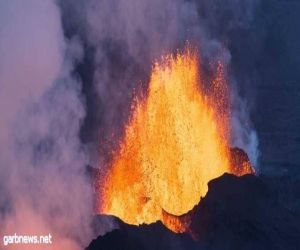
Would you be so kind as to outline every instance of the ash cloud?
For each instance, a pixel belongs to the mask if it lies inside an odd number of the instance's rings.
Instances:
[[[79,140],[79,130],[85,116],[85,107],[83,98],[81,94],[81,83],[72,73],[74,65],[81,60],[82,50],[80,43],[75,38],[71,40],[65,40],[61,23],[60,11],[54,1],[40,1],[36,0],[24,1],[13,0],[0,2],[0,113],[0,221],[1,226],[0,235],[43,235],[52,234],[53,245],[42,245],[43,249],[81,249],[91,240],[91,231],[90,226],[92,211],[92,192],[84,174],[83,168],[88,160]],[[35,245],[22,245],[22,249],[33,249]],[[17,249],[21,246],[11,245],[11,249]]]

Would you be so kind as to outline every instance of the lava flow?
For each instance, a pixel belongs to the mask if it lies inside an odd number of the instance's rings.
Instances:
[[[99,213],[115,215],[127,223],[136,225],[153,223],[159,220],[172,230],[176,232],[185,231],[184,225],[175,218],[190,211],[208,191],[207,182],[227,172],[241,175],[252,171],[250,165],[241,170],[231,166],[229,143],[229,107],[227,110],[228,97],[226,81],[223,76],[223,67],[219,63],[218,74],[212,82],[212,91],[204,94],[204,86],[199,69],[197,53],[192,48],[187,48],[184,52],[166,56],[161,61],[154,64],[146,97],[136,102],[132,111],[131,117],[125,129],[125,136],[120,142],[119,150],[115,153],[110,168],[101,183]]]

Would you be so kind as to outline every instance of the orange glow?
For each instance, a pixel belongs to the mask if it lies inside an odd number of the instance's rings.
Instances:
[[[169,55],[163,58],[161,62],[156,62],[153,67],[149,86],[145,100],[138,100],[134,106],[130,119],[125,129],[125,136],[120,142],[119,150],[115,154],[110,168],[104,179],[101,180],[102,188],[100,194],[101,204],[99,208],[100,213],[115,215],[127,223],[138,225],[144,223],[148,224],[160,220],[170,229],[176,232],[185,232],[184,224],[175,217],[186,213],[193,208],[208,191],[207,183],[211,180],[220,176],[226,172],[233,172],[234,168],[230,167],[230,154],[228,144],[228,130],[229,118],[228,91],[222,64],[218,65],[217,75],[212,83],[212,91],[205,96],[202,90],[203,86],[200,75],[198,59],[195,52],[190,47],[174,56]]]

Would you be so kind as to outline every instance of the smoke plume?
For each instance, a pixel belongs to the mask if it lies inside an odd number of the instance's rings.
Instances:
[[[78,137],[80,127],[85,116],[84,102],[81,93],[81,84],[79,80],[72,76],[73,65],[80,60],[82,53],[81,46],[76,39],[66,41],[63,34],[59,9],[53,1],[40,1],[36,0],[24,1],[13,0],[0,2],[0,84],[1,88],[0,95],[0,191],[0,207],[1,235],[45,235],[52,234],[53,245],[45,245],[42,249],[82,249],[91,239],[89,226],[92,209],[91,191],[83,172],[83,168],[86,163],[86,157]],[[22,245],[22,249],[30,249],[35,245]],[[11,247],[19,249],[18,244]]]

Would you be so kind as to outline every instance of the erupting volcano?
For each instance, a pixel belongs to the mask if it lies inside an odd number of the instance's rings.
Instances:
[[[183,52],[163,57],[161,61],[154,63],[146,96],[142,100],[138,98],[133,106],[131,116],[125,130],[124,138],[120,142],[119,148],[114,154],[112,162],[105,176],[101,180],[99,213],[115,215],[127,223],[137,225],[145,223],[149,224],[160,220],[170,229],[177,232],[185,231],[182,221],[176,220],[177,216],[183,215],[192,209],[207,192],[207,185],[209,181],[220,176],[226,172],[241,175],[253,172],[250,164],[243,165],[243,169],[232,165],[232,159],[229,144],[229,121],[230,117],[228,88],[221,62],[217,66],[217,73],[210,85],[210,91],[205,91],[206,86],[200,72],[200,67],[196,51],[188,46]]]

